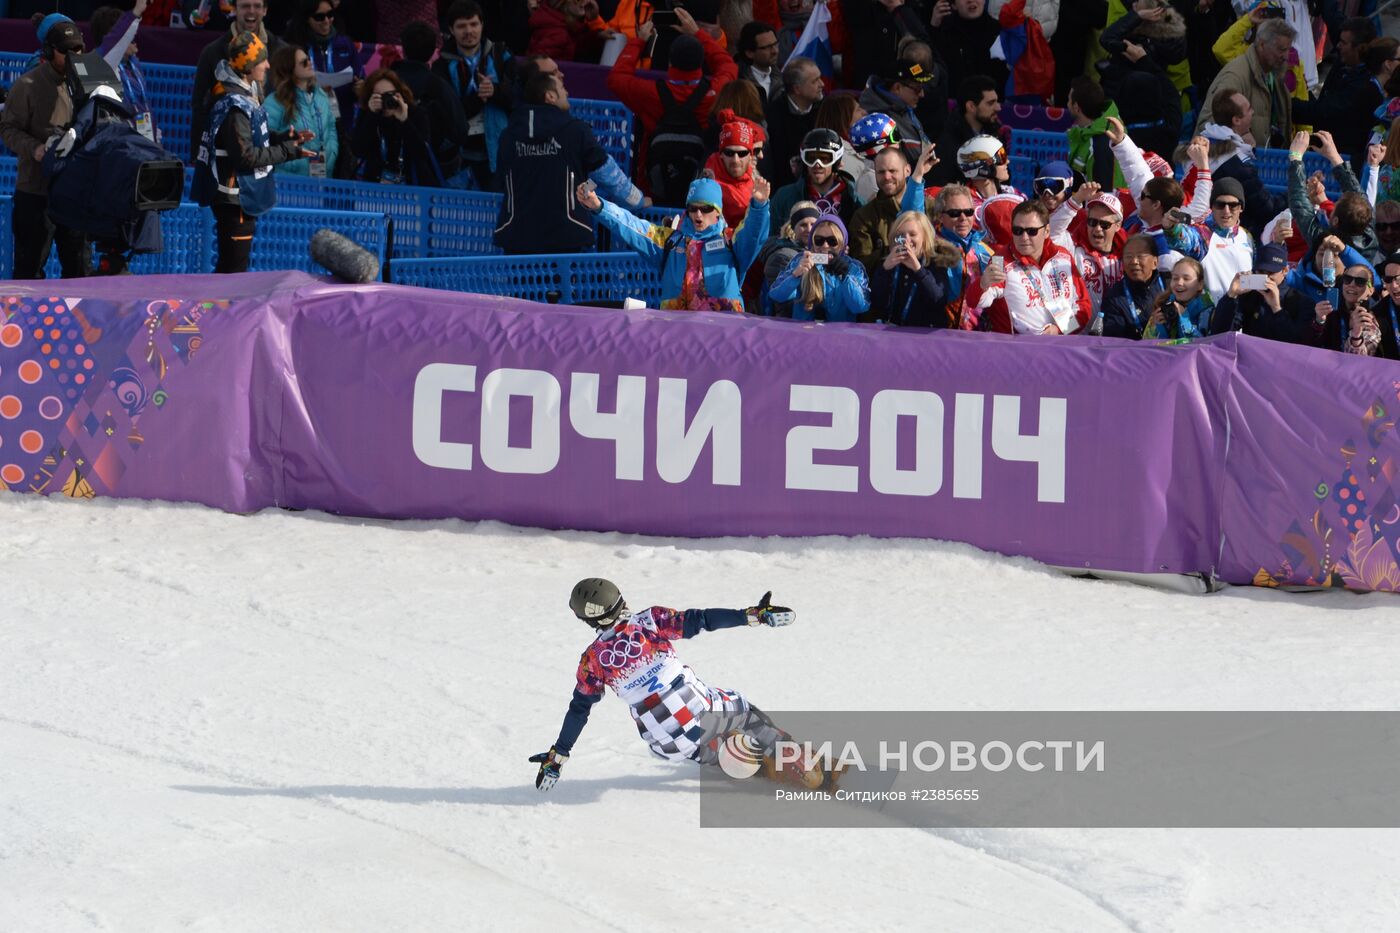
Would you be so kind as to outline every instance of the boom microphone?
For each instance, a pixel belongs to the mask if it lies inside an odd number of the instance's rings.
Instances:
[[[327,269],[340,280],[352,284],[363,284],[378,280],[380,273],[380,263],[375,255],[348,238],[330,229],[322,228],[312,236],[309,249],[311,258]]]

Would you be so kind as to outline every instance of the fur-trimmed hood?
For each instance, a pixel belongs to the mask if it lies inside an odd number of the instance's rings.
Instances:
[[[1184,39],[1186,35],[1186,24],[1182,15],[1172,7],[1165,7],[1165,15],[1157,22],[1141,21],[1132,29],[1132,35],[1161,40],[1177,40]]]

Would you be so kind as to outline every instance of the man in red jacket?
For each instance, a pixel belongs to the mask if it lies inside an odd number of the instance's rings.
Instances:
[[[708,126],[711,109],[718,90],[738,76],[737,65],[725,49],[715,40],[699,29],[692,17],[683,9],[676,9],[681,34],[671,45],[666,84],[673,98],[680,103],[686,101],[703,78],[708,80],[709,87],[694,112],[702,129]],[[639,36],[628,41],[607,78],[608,87],[621,102],[629,107],[640,122],[636,177],[640,181],[646,178],[647,143],[664,113],[656,82],[636,75],[639,57],[656,27],[649,21],[638,28]]]

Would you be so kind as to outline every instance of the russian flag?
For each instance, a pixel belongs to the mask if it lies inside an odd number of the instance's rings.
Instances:
[[[1005,91],[1008,98],[1032,96],[1048,99],[1054,92],[1054,59],[1039,23],[1025,15],[1025,0],[1012,0],[1002,8],[998,17],[1001,33],[990,50],[991,57],[1005,61],[1011,67]]]
[[[832,17],[825,0],[818,0],[808,20],[789,57],[788,61],[795,57],[807,57],[814,61],[825,78],[834,78],[834,71],[832,47],[828,26]]]

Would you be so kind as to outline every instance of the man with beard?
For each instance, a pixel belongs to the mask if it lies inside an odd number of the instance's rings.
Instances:
[[[811,131],[804,138],[800,152],[799,179],[775,192],[771,214],[773,235],[778,236],[794,205],[800,201],[812,201],[823,214],[837,215],[848,228],[859,205],[852,180],[837,169],[842,150],[842,140],[834,130],[817,128]]]
[[[924,177],[936,161],[933,145],[925,146],[916,165],[912,167],[902,148],[893,147],[884,149],[874,158],[878,194],[873,201],[856,211],[850,229],[849,254],[864,265],[882,260],[889,251],[888,236],[889,226],[902,211],[924,209]]]
[[[1220,92],[1229,90],[1244,95],[1255,114],[1250,126],[1250,136],[1257,147],[1286,148],[1293,134],[1289,92],[1283,81],[1283,75],[1297,31],[1281,19],[1268,19],[1257,28],[1253,42],[1244,54],[1230,62],[1221,70],[1203,98],[1204,104],[1197,123],[1197,134],[1206,123],[1217,122],[1210,106]]]
[[[964,80],[959,87],[958,96],[960,116],[950,117],[938,143],[939,150],[948,155],[955,153],[969,140],[980,135],[1000,136],[1001,127],[999,116],[1001,105],[998,87],[992,78],[982,75],[974,75]],[[955,159],[945,159],[934,168],[930,180],[931,185],[948,184],[958,179],[958,169]]]

